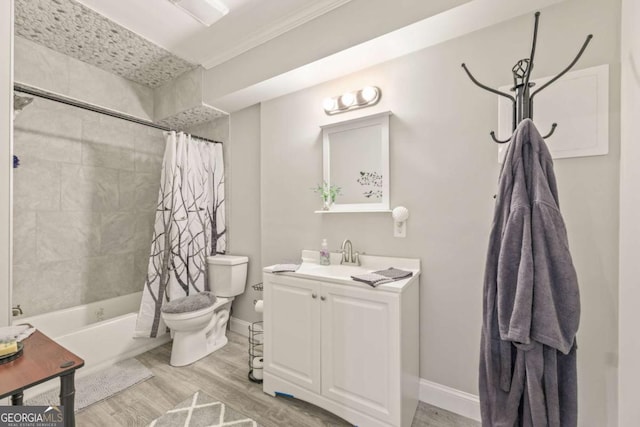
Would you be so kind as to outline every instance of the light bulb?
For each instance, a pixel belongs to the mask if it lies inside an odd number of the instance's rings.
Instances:
[[[366,86],[368,87],[363,88],[361,92],[362,99],[367,103],[371,102],[376,98],[377,94],[377,88],[370,86]]]
[[[342,104],[346,107],[350,107],[351,106],[355,103],[356,99],[355,97],[352,93],[348,92],[348,93],[343,94],[340,99]]]
[[[328,97],[329,98],[325,98],[323,102],[323,107],[325,111],[333,111],[337,106],[336,100],[337,99]]]

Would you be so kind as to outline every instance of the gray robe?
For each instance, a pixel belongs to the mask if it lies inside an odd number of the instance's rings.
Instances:
[[[525,119],[518,127],[513,136],[501,172],[485,272],[479,384],[482,425],[488,427],[540,426],[577,427],[577,385],[575,336],[579,325],[580,306],[578,284],[569,249],[565,226],[559,210],[557,191],[551,156],[545,143],[531,120]]]

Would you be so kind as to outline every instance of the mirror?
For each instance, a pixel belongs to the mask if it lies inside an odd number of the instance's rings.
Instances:
[[[340,188],[340,192],[335,201],[327,212],[389,211],[389,118],[391,111],[365,117],[328,125],[322,127],[323,135],[323,163],[324,181],[331,186],[336,186]]]

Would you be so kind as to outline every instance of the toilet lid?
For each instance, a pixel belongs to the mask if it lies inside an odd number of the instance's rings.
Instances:
[[[210,307],[216,302],[216,297],[210,292],[202,292],[196,294],[176,299],[164,304],[161,310],[165,313],[182,313],[191,312]]]

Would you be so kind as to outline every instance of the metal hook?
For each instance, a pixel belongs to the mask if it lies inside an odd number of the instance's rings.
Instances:
[[[557,125],[557,123],[553,123],[551,129],[547,135],[543,136],[543,139],[546,139],[553,135],[553,134],[556,129]]]
[[[487,86],[479,82],[472,74],[467,67],[465,63],[460,64],[474,84],[475,84],[481,88],[498,95],[507,98],[511,101],[513,114],[512,117],[512,121],[515,125],[516,117],[516,101],[515,97]]]
[[[577,55],[569,65],[557,75],[530,94],[528,89],[534,85],[530,80],[531,72],[534,66],[534,59],[536,51],[540,12],[536,11],[532,45],[529,58],[521,60],[512,68],[514,85],[512,90],[516,91],[516,96],[514,97],[495,89],[489,87],[479,82],[471,73],[464,63],[461,65],[472,82],[481,88],[497,95],[510,99],[513,107],[512,118],[513,127],[514,131],[518,122],[526,118],[533,119],[533,100],[535,95],[556,81],[565,74],[575,65],[582,55],[593,37],[592,33],[588,35]],[[493,140],[497,143],[504,144],[510,140],[501,141],[495,137],[495,131],[490,133]],[[558,124],[554,123],[551,130],[544,138],[550,137],[555,131]]]
[[[471,73],[464,62],[463,64],[462,62],[461,66],[466,72],[467,74],[474,84],[488,91],[501,96],[505,97],[509,99],[513,102],[515,103],[515,98],[510,95],[492,88],[485,85],[479,82]]]
[[[511,140],[510,139],[504,140],[500,140],[496,138],[495,133],[496,132],[492,131],[491,130],[490,135],[495,142],[501,144],[507,143]]]
[[[590,33],[586,38],[586,39],[578,53],[572,62],[561,72],[553,78],[547,82],[535,91],[530,95],[530,103],[532,103],[534,96],[550,85],[556,81],[570,70],[577,62],[580,58],[584,52],[589,43],[594,36]]]
[[[533,38],[532,47],[529,59],[529,66],[527,72],[526,78],[524,82],[525,87],[529,86],[529,82],[534,63],[534,59],[537,41],[538,28],[539,22],[540,13],[539,11],[535,13],[534,33]]]

